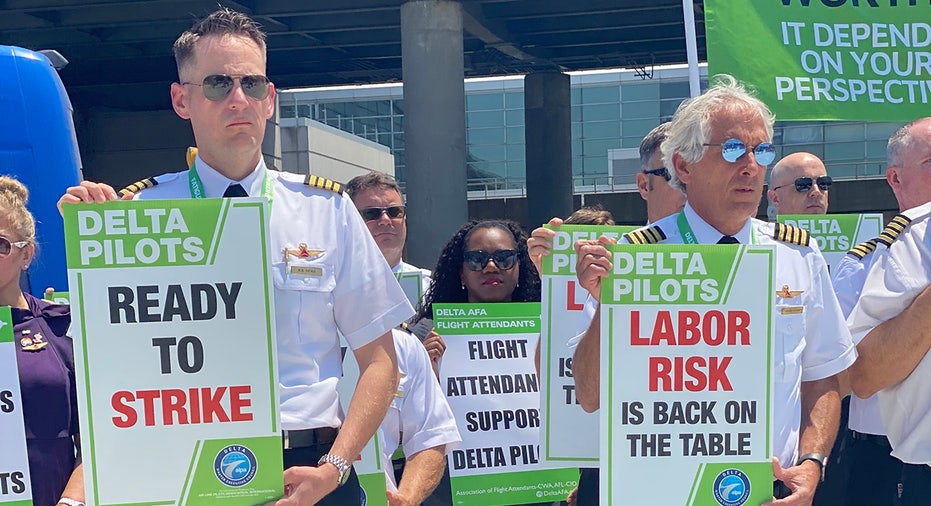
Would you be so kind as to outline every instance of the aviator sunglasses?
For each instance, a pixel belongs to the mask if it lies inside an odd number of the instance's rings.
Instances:
[[[233,76],[222,74],[207,75],[202,83],[186,82],[179,83],[183,85],[192,85],[202,87],[204,95],[208,100],[216,102],[224,100],[232,91],[234,87],[236,78],[240,81],[241,86],[245,95],[256,100],[265,100],[269,95],[270,80],[265,76],[261,75],[251,75]]]
[[[0,257],[4,257],[10,254],[13,246],[21,249],[28,245],[28,241],[20,241],[12,242],[8,239],[4,237],[0,236]]]
[[[802,177],[795,179],[793,183],[784,184],[772,189],[775,190],[794,184],[796,191],[802,193],[810,191],[815,183],[822,192],[828,191],[833,183],[831,176],[822,176],[817,178],[807,177]]]
[[[663,167],[647,170],[643,170],[643,173],[650,175],[660,176],[664,178],[668,182],[672,179],[667,168]]]
[[[380,219],[382,215],[386,213],[391,219],[402,218],[405,216],[405,206],[376,207],[361,208],[360,213],[365,221],[370,221]]]
[[[503,270],[508,270],[514,267],[517,261],[517,251],[513,250],[499,250],[492,254],[489,254],[483,251],[466,251],[464,254],[464,264],[466,268],[472,271],[482,271],[487,265],[490,260],[493,260],[498,269]]]
[[[730,139],[722,143],[704,143],[703,146],[721,146],[722,157],[728,162],[733,163],[739,159],[748,151],[748,147],[741,140],[735,139]],[[771,143],[761,143],[750,148],[752,151],[757,162],[762,165],[768,165],[774,161],[775,157],[775,146]]]

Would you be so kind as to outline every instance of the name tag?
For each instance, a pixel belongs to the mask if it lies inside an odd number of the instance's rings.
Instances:
[[[789,306],[780,308],[780,313],[784,315],[788,315],[799,314],[803,313],[803,306]]]
[[[290,274],[296,276],[306,276],[319,277],[323,275],[323,269],[319,267],[303,266],[290,266],[289,269]]]

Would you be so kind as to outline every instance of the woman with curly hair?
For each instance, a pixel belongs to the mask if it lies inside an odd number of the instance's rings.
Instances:
[[[424,304],[414,320],[415,324],[425,318],[433,319],[433,303],[537,302],[541,300],[541,288],[539,276],[529,256],[527,248],[527,237],[517,223],[507,220],[469,221],[455,233],[443,249],[433,272],[433,282],[425,297]],[[438,374],[438,363],[446,348],[443,338],[431,330],[423,342],[430,356],[434,371]]]

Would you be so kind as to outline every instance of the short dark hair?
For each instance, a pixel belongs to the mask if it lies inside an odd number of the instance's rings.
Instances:
[[[387,189],[392,189],[396,191],[401,195],[401,190],[394,177],[388,175],[377,171],[371,171],[369,173],[352,178],[345,186],[345,190],[349,197],[353,198],[360,193],[366,190],[382,188]]]
[[[247,15],[224,7],[217,10],[206,17],[194,23],[192,27],[180,35],[173,45],[173,49],[179,75],[180,76],[183,67],[189,63],[193,56],[195,45],[200,38],[206,36],[222,36],[229,35],[246,37],[254,41],[262,52],[264,58],[266,54],[266,35],[261,29],[259,24]]]
[[[666,138],[666,130],[669,126],[669,122],[665,122],[652,129],[642,140],[639,149],[640,165],[642,170],[647,170],[653,168],[649,166],[650,160]]]

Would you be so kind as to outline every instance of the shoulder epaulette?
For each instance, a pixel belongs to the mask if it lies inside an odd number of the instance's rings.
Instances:
[[[304,184],[308,186],[331,191],[339,194],[343,194],[343,185],[339,183],[329,179],[314,175],[310,175],[304,180]]]
[[[803,246],[809,246],[810,242],[810,234],[807,230],[797,227],[776,222],[773,236],[775,240],[782,242]]]
[[[899,214],[891,220],[880,234],[875,240],[878,242],[883,244],[888,247],[892,244],[903,230],[908,226],[912,219],[903,214]]]
[[[129,185],[125,187],[118,192],[120,197],[129,192],[136,193],[141,191],[155,186],[159,184],[157,180],[153,176],[136,182]]]
[[[660,227],[655,226],[648,227],[632,231],[623,235],[623,236],[630,244],[656,244],[666,239],[667,237]]]
[[[876,249],[877,245],[877,239],[873,239],[866,241],[859,244],[847,252],[847,254],[861,260],[870,254]]]

